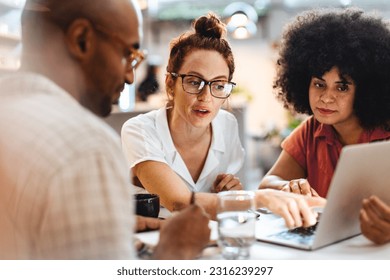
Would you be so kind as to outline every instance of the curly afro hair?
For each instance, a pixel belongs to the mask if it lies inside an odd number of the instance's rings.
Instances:
[[[365,13],[361,9],[351,8],[347,9],[322,9],[307,11],[297,16],[296,20],[287,26],[283,34],[277,66],[277,74],[273,87],[278,98],[283,102],[285,107],[309,115],[313,114],[309,104],[308,90],[312,76],[320,77],[333,67],[337,67],[342,77],[348,76],[356,83],[354,110],[363,128],[368,129],[379,127],[389,128],[390,104],[390,36],[389,23],[374,15]]]

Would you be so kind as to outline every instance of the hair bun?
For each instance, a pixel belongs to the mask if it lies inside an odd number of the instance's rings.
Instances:
[[[226,32],[226,28],[224,23],[218,18],[218,16],[213,13],[210,13],[206,16],[202,16],[197,19],[194,23],[194,26],[196,33],[202,36],[210,38],[215,38],[219,39],[223,36],[224,36]]]

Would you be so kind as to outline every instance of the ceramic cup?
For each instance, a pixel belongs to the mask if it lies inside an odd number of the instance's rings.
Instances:
[[[139,215],[149,217],[158,217],[160,209],[160,203],[159,196],[156,194],[135,194],[136,214]]]

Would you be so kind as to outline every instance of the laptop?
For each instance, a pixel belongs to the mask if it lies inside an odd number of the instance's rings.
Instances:
[[[360,228],[359,215],[363,198],[367,198],[371,195],[376,195],[389,205],[390,201],[390,141],[383,141],[366,144],[362,144],[350,145],[343,148],[333,177],[330,186],[327,197],[327,204],[320,214],[316,225],[307,229],[300,228],[292,230],[288,230],[284,225],[284,220],[278,216],[274,215],[270,215],[270,217],[261,216],[257,222],[256,227],[256,240],[307,250],[314,250],[343,240],[361,234]]]

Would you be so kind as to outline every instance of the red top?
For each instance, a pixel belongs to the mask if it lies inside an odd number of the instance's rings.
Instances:
[[[281,144],[282,148],[297,161],[300,166],[306,171],[307,178],[312,188],[316,190],[321,197],[326,197],[333,174],[343,146],[340,142],[332,126],[323,124],[317,121],[314,117],[310,117],[292,132]],[[390,132],[379,128],[378,129],[363,131],[359,138],[358,143],[366,143],[384,140],[390,140]]]

